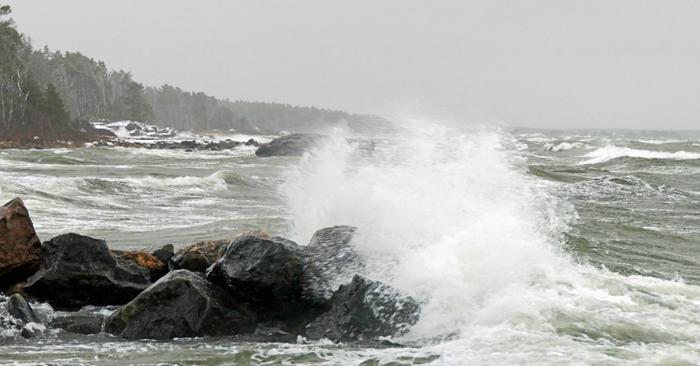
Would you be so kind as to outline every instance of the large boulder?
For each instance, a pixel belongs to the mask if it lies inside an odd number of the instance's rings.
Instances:
[[[0,209],[0,290],[4,289],[26,279],[37,271],[39,267],[41,251],[41,243],[35,232],[27,209],[21,199],[15,198]]]
[[[295,133],[276,138],[269,142],[261,145],[256,151],[255,154],[260,157],[281,156],[300,156],[307,151],[328,137],[320,134],[307,134]]]
[[[284,330],[294,332],[302,329],[305,324],[326,309],[325,301],[314,296],[304,285],[307,283],[303,252],[294,242],[279,238],[265,238],[254,235],[245,235],[233,241],[227,248],[224,256],[209,269],[206,278],[212,282],[229,289],[231,293],[247,302],[258,314],[260,321],[278,321],[284,323]]]
[[[255,328],[256,320],[253,314],[235,301],[233,297],[224,290],[205,280],[193,272],[185,270],[176,270],[163,277],[127,304],[121,307],[107,319],[105,326],[107,332],[128,339],[171,339],[177,337],[186,337],[232,335],[252,332]]]
[[[180,269],[186,269],[195,272],[205,272],[209,266],[223,256],[226,246],[232,241],[229,239],[224,239],[220,240],[209,240],[201,241],[189,246],[183,248],[179,250],[171,257],[170,266],[171,270]]]
[[[54,317],[49,324],[49,328],[60,329],[68,333],[87,334],[98,334],[102,332],[103,325],[106,317],[103,314],[86,312],[76,312]]]
[[[152,252],[151,254],[163,263],[167,265],[171,262],[170,261],[174,255],[174,246],[171,244],[167,244]]]
[[[359,254],[349,245],[357,227],[341,225],[321,229],[315,232],[305,249],[308,286],[316,295],[326,298],[330,298],[339,285],[352,281],[354,274],[363,272],[364,265]]]
[[[153,254],[141,250],[131,251],[113,250],[112,253],[117,256],[130,261],[136,265],[149,271],[151,281],[155,281],[165,275],[169,270],[167,263],[163,262]]]
[[[391,287],[380,282],[370,280],[356,275],[349,284],[343,285],[334,294],[331,300],[331,309],[323,314],[306,326],[306,335],[312,339],[327,338],[334,341],[361,341],[374,340],[380,337],[400,335],[408,331],[409,327],[418,321],[420,313],[420,307],[415,300]]]
[[[40,323],[40,321],[38,317],[33,310],[31,306],[21,294],[14,294],[9,297],[6,304],[7,310],[9,314],[25,323],[33,322]]]
[[[107,305],[119,305],[127,303],[152,283],[149,270],[139,266],[131,260],[118,255],[112,255],[105,241],[75,234],[64,234],[43,243],[40,268],[37,273],[27,280],[24,290],[28,295],[49,303],[56,309],[76,310],[86,305],[102,306]]]

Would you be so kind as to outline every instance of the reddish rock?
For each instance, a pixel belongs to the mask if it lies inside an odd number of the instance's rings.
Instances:
[[[16,198],[3,206],[0,211],[0,289],[4,289],[26,279],[37,271],[39,267],[41,251],[41,243],[35,231],[27,209],[20,198]]]
[[[138,266],[149,271],[151,277],[151,281],[155,282],[158,279],[168,273],[168,266],[152,254],[141,250],[135,251],[130,251],[112,250],[112,254],[119,256],[132,262]]]

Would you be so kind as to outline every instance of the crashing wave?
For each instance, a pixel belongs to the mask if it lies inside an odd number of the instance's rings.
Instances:
[[[566,151],[583,147],[587,146],[584,143],[580,142],[572,142],[574,143],[567,142],[563,142],[558,144],[550,143],[546,143],[544,146],[544,150],[547,151],[558,152],[562,151]]]
[[[582,157],[589,158],[579,164],[597,164],[606,162],[618,158],[624,157],[650,159],[684,160],[689,160],[700,159],[700,153],[681,151],[670,152],[662,151],[643,150],[624,147],[612,146],[606,146],[586,154]]]

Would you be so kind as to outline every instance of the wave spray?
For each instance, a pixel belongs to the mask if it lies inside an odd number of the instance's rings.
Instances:
[[[700,355],[694,345],[700,342],[700,323],[684,321],[700,313],[700,288],[646,277],[624,277],[601,268],[578,263],[563,249],[562,236],[575,214],[569,206],[549,195],[544,185],[526,173],[510,135],[495,128],[464,129],[417,121],[405,125],[400,134],[377,142],[377,149],[370,153],[354,147],[339,130],[334,132],[327,143],[305,156],[288,174],[281,190],[291,217],[290,235],[303,244],[320,227],[345,224],[359,227],[352,244],[368,263],[365,276],[392,284],[420,301],[423,308],[421,319],[404,341],[413,342],[441,355],[440,364],[463,364],[465,360],[483,364],[524,362],[535,363],[619,361],[620,357],[649,360],[700,361]],[[683,324],[669,329],[658,329],[658,325]],[[673,306],[664,303],[667,297],[674,302]]]

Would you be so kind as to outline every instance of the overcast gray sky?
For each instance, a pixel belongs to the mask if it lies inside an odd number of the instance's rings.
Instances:
[[[290,0],[286,1],[72,0],[0,0],[13,6],[15,19],[21,30],[31,36],[36,46],[48,45],[51,49],[76,50],[107,63],[111,68],[131,70],[136,79],[148,85],[169,84],[230,99],[273,101],[380,114],[390,117],[414,116],[464,122],[500,121],[514,125],[556,127],[700,128],[700,1],[587,1],[478,1]]]

